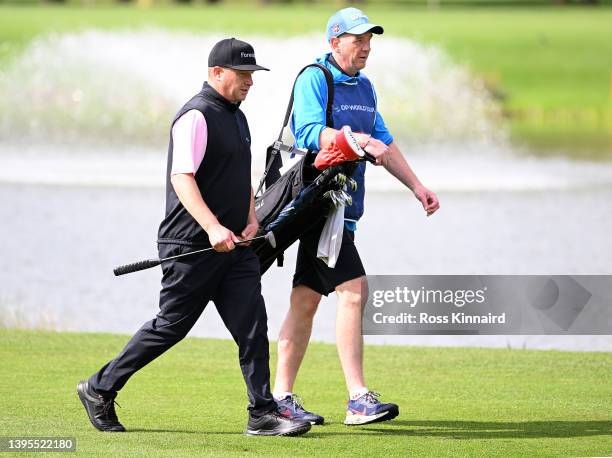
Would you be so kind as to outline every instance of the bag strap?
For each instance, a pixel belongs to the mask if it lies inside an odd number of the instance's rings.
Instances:
[[[331,73],[324,65],[317,63],[313,63],[307,65],[300,70],[294,82],[291,93],[282,128],[279,134],[277,141],[281,142],[283,133],[289,122],[293,106],[295,86],[299,77],[307,69],[311,67],[319,68],[323,73],[326,80],[327,88],[326,122],[327,127],[333,127],[332,110],[334,95],[333,77]]]
[[[279,170],[282,166],[282,161],[279,154],[280,151],[292,152],[294,147],[283,144],[282,139],[285,128],[288,126],[293,107],[295,87],[298,79],[305,70],[311,67],[319,68],[323,73],[326,81],[327,91],[326,120],[326,127],[333,127],[333,118],[332,109],[334,94],[333,75],[323,64],[313,63],[307,65],[300,70],[294,81],[292,88],[290,97],[281,129],[277,139],[266,151],[266,166],[255,195],[257,197],[263,189],[264,185],[268,188],[281,177]],[[274,164],[275,166],[271,173],[271,169]]]

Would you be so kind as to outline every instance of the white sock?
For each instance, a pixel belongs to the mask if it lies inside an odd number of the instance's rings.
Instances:
[[[273,397],[277,400],[281,400],[289,396],[292,396],[293,394],[294,393],[290,392],[284,391],[286,392],[273,392]]]
[[[350,392],[349,395],[351,400],[355,400],[367,393],[368,391],[367,387],[362,387],[360,388],[359,388]]]

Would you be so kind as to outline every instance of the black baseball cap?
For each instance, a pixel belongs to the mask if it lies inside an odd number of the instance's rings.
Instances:
[[[249,44],[235,38],[230,38],[222,40],[215,44],[210,53],[208,59],[208,67],[215,67],[215,66],[232,69],[249,71],[264,70],[269,71],[269,69],[256,64],[255,53],[253,47]]]

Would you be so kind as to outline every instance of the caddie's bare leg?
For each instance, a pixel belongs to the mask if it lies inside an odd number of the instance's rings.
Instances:
[[[338,299],[336,322],[336,338],[337,348],[349,393],[366,386],[363,371],[363,339],[361,328],[364,297],[367,297],[367,283],[365,277],[360,277],[340,284],[336,288]]]

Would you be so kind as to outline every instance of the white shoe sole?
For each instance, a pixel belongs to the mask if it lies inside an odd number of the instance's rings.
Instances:
[[[346,417],[344,423],[346,425],[361,425],[370,423],[375,422],[380,419],[388,415],[391,412],[387,411],[377,414],[368,416],[366,415],[355,414],[347,411]]]
[[[257,430],[251,430],[247,429],[244,435],[251,436],[280,436],[289,437],[298,436],[307,433],[311,428],[311,424],[307,424],[303,426],[287,430],[280,433],[276,432]]]

